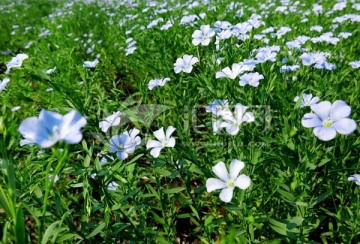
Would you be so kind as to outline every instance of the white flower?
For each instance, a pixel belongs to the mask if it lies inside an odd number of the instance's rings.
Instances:
[[[134,46],[130,47],[129,46],[126,50],[126,56],[127,56],[134,53],[137,48]]]
[[[104,132],[106,133],[111,126],[116,126],[120,124],[120,119],[121,121],[120,115],[123,114],[119,111],[118,111],[116,112],[115,112],[111,115],[106,118],[105,119],[105,120],[100,122],[99,125],[100,129]]]
[[[149,90],[151,90],[155,87],[164,86],[166,82],[170,81],[170,78],[164,78],[162,79],[156,79],[150,80],[148,86]]]
[[[123,160],[127,158],[129,153],[133,153],[135,151],[137,144],[138,146],[141,142],[141,138],[136,135],[140,132],[138,129],[134,128],[135,129],[131,129],[129,132],[126,131],[120,135],[116,135],[111,138],[110,141],[110,146],[109,150],[112,154],[116,152],[117,157],[118,157]]]
[[[201,45],[206,46],[208,46],[210,42],[210,38],[214,36],[215,35],[215,31],[210,28],[210,25],[202,25],[200,28],[200,30],[195,30],[193,34],[192,35],[193,40],[192,41],[193,45],[198,46],[201,42]]]
[[[26,54],[17,54],[16,56],[12,58],[10,62],[7,65],[6,63],[7,71],[6,69],[5,74],[8,74],[9,73],[11,68],[17,67],[21,67],[24,60],[28,58],[28,55]]]
[[[360,186],[360,174],[353,174],[355,175],[350,175],[352,176],[348,177],[348,181],[355,181],[356,184]]]
[[[248,107],[238,103],[235,107],[234,114],[232,115],[222,116],[222,120],[217,120],[213,125],[214,132],[217,133],[220,129],[225,128],[227,132],[231,135],[237,135],[241,126],[243,122],[249,123],[254,121],[255,119],[254,114],[251,112],[244,112],[246,111]]]
[[[55,176],[53,174],[49,174],[48,179],[49,177],[50,182],[54,176],[54,178],[53,182],[54,186],[55,184],[59,179],[59,177],[60,176],[56,175]]]
[[[85,61],[83,65],[83,67],[90,68],[95,68],[98,63],[99,63],[98,59],[93,60],[95,61]]]
[[[247,175],[243,174],[239,175],[240,172],[245,166],[244,162],[235,159],[231,161],[229,174],[224,163],[222,162],[217,163],[212,169],[212,170],[219,179],[215,178],[209,178],[206,182],[206,188],[209,193],[215,190],[221,189],[220,196],[219,194],[220,199],[224,202],[229,202],[232,200],[234,188],[237,187],[243,190],[247,189],[251,183],[251,179]]]
[[[43,72],[48,75],[49,75],[53,73],[56,69],[56,67],[54,67],[54,68],[46,70],[46,71]]]
[[[193,55],[188,55],[186,54],[182,57],[184,58],[179,58],[177,59],[175,64],[174,65],[174,72],[177,74],[181,72],[182,71],[186,73],[191,73],[193,67],[192,66],[199,61],[197,57],[193,57]]]
[[[8,78],[6,78],[2,80],[0,84],[0,92],[4,90],[5,90],[5,89],[7,85],[10,81],[10,79]]]
[[[14,107],[10,110],[13,112],[18,111],[21,107],[22,106],[17,106],[15,107]]]
[[[175,145],[175,138],[169,136],[177,129],[172,126],[169,126],[166,131],[166,135],[164,132],[164,128],[162,127],[158,130],[153,133],[157,140],[149,140],[146,145],[147,150],[148,149],[152,148],[150,152],[151,155],[156,158],[159,156],[161,150],[166,147],[174,147]]]
[[[226,77],[230,79],[234,79],[239,75],[245,72],[246,71],[252,71],[255,67],[255,65],[243,63],[244,62],[239,62],[241,63],[236,63],[232,64],[232,68],[227,67],[216,73],[216,79]]]

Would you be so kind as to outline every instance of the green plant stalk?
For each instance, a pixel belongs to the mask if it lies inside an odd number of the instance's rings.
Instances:
[[[60,157],[60,151],[57,147],[56,151],[56,155],[59,159],[59,161],[56,167],[55,172],[55,173],[51,179],[50,181],[49,177],[49,173],[52,165],[52,160],[53,156],[49,161],[46,169],[45,180],[45,192],[43,205],[42,210],[42,217],[39,232],[39,240],[38,238],[39,243],[41,243],[44,229],[44,224],[46,211],[48,202],[48,198],[51,190],[54,183],[55,175],[57,175],[62,167],[64,162],[67,155],[67,151],[68,151],[67,145],[65,145],[65,147],[64,152],[62,157]],[[54,154],[54,149],[53,152]]]

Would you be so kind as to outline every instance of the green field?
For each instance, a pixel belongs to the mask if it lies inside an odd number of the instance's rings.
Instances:
[[[182,0],[50,0],[0,0],[0,243],[360,243],[360,142],[358,125],[360,121],[360,1],[270,0],[251,1],[211,0],[188,1]]]

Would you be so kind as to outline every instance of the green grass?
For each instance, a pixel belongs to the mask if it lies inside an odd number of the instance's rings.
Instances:
[[[328,16],[324,14],[333,8],[335,1],[324,1],[324,13],[317,16],[311,12],[307,17],[309,22],[301,23],[305,11],[312,9],[312,0],[298,5],[298,12],[286,14],[274,11],[278,5],[244,2],[236,8],[227,10],[230,0],[214,1],[189,9],[189,1],[169,1],[166,13],[158,13],[160,3],[143,13],[146,3],[139,0],[138,6],[130,7],[101,3],[85,4],[80,2],[67,5],[59,1],[27,1],[20,3],[3,3],[0,20],[0,79],[11,78],[6,90],[0,92],[0,239],[2,243],[179,243],[183,241],[193,243],[357,243],[360,239],[360,188],[346,178],[360,172],[359,156],[360,142],[357,130],[349,135],[337,135],[335,139],[325,142],[316,138],[311,129],[302,127],[301,119],[311,108],[300,109],[300,103],[293,102],[295,96],[310,92],[324,101],[344,100],[352,109],[350,117],[358,124],[360,120],[359,85],[360,73],[348,63],[359,59],[359,23],[347,21],[332,29],[332,19],[347,14],[359,14],[348,1],[347,7]],[[81,143],[73,145],[61,143],[44,150],[37,145],[20,147],[21,136],[17,129],[25,118],[38,115],[42,108],[64,114],[74,109],[81,113],[87,120]],[[281,46],[275,62],[267,61],[254,69],[265,77],[258,87],[239,86],[238,79],[215,79],[215,72],[251,57],[254,49],[267,46],[264,42],[253,39],[254,35],[271,26],[278,28],[287,26],[293,29],[281,38],[267,36],[270,44]],[[249,40],[241,41],[234,37],[221,41],[222,51],[216,51],[213,37],[209,46],[194,46],[191,42],[193,32],[206,23],[213,27],[216,20],[228,21],[234,24],[247,21],[254,12],[262,16],[265,25],[251,31]],[[228,166],[233,158],[247,163],[242,172],[252,178],[251,186],[245,190],[235,189],[232,201],[226,204],[219,199],[219,191],[208,193],[205,186],[207,178],[216,177],[211,168],[221,160]],[[215,135],[212,130],[212,116],[204,110],[214,99],[227,99],[232,107],[239,103],[249,106],[255,117],[255,123],[243,124],[236,137],[224,132]],[[330,52],[329,62],[336,64],[336,69],[331,71],[311,68],[301,64],[300,51],[287,48],[286,43],[301,35],[315,37],[330,31],[336,36],[341,32],[349,32],[353,35],[347,39],[341,39],[337,45],[307,42],[302,46],[309,52]],[[142,144],[125,160],[118,159],[115,154],[108,154],[110,137],[135,127],[141,131]],[[157,159],[151,156],[145,145],[148,139],[154,139],[153,132],[167,126],[175,126],[175,148],[164,148]],[[174,61],[185,54],[194,55],[200,59],[190,74],[174,74]],[[122,123],[104,134],[100,129],[98,123],[115,111],[122,111]],[[7,75],[5,66],[18,52],[30,55],[20,68],[13,68]],[[183,14],[207,14],[192,26],[179,24]],[[290,59],[289,64],[299,63],[301,68],[291,73],[279,73],[283,57]],[[148,90],[148,84],[151,79],[170,77],[165,86]],[[135,53],[125,56],[126,41],[130,36],[137,42]],[[94,69],[83,68],[83,62],[94,60],[96,54],[100,54],[99,63]],[[145,28],[151,21],[161,17],[165,20],[152,29]],[[175,22],[169,30],[159,30],[169,19]],[[310,26],[321,25],[325,29],[320,33],[310,31]],[[107,190],[108,184],[114,181],[119,185],[115,191]],[[58,174],[60,178],[54,185],[48,174]],[[50,30],[51,35],[39,37],[42,28]],[[44,71],[57,66],[56,72],[45,76]],[[105,164],[99,163],[102,157],[114,156]],[[235,14],[243,5],[244,15],[236,18]],[[94,54],[87,54],[86,50],[95,43]],[[22,106],[16,113],[10,110],[16,106]],[[27,49],[23,46],[30,41],[34,43]],[[218,57],[225,58],[220,65],[216,61]],[[89,176],[94,173],[98,174],[95,180]],[[26,26],[32,28],[24,34]],[[213,5],[217,10],[208,10]]]

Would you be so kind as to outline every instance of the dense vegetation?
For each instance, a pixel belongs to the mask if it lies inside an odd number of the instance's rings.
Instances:
[[[237,243],[360,243],[360,142],[357,125],[360,120],[359,86],[360,48],[360,4],[353,1],[320,1],[266,0],[258,1],[204,0],[200,1],[72,0],[67,1],[3,0],[0,4],[0,163],[0,237],[3,243]]]

